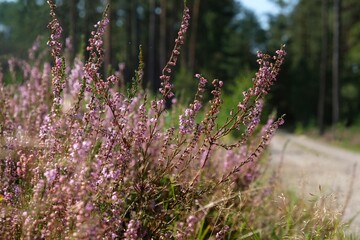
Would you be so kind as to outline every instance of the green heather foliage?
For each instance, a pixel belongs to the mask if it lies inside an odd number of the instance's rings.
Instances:
[[[182,21],[171,55],[162,72],[160,94],[154,98],[141,88],[144,64],[140,53],[140,62],[129,90],[121,89],[122,71],[116,72],[106,78],[100,73],[104,59],[103,38],[108,21],[106,10],[101,20],[97,23],[86,48],[89,57],[85,61],[78,57],[70,65],[63,56],[64,49],[61,42],[62,29],[57,18],[53,2],[49,0],[51,20],[48,26],[52,33],[48,42],[53,60],[51,64],[41,60],[42,54],[35,51],[38,45],[34,45],[28,61],[9,59],[10,75],[16,78],[22,73],[23,83],[19,85],[4,85],[0,77],[0,239],[238,239],[242,238],[263,239],[280,239],[293,236],[299,238],[316,239],[333,238],[340,235],[338,218],[319,201],[307,208],[300,200],[289,200],[277,191],[276,179],[262,186],[253,185],[262,172],[259,160],[275,131],[283,122],[283,118],[271,119],[260,130],[256,130],[259,124],[264,98],[275,81],[285,56],[284,48],[277,50],[275,55],[271,56],[257,52],[259,68],[250,87],[246,89],[225,120],[218,124],[218,115],[221,111],[223,82],[216,79],[211,82],[211,100],[207,105],[203,101],[203,94],[207,85],[207,79],[199,74],[194,75],[198,85],[193,101],[185,108],[175,102],[170,109],[165,106],[174,99],[172,79],[172,71],[178,60],[189,24],[189,8],[184,8]],[[234,131],[239,138],[230,142],[222,139]],[[175,117],[168,117],[172,113],[180,113]]]

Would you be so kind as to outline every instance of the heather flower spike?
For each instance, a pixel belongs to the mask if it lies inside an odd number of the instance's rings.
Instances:
[[[170,58],[165,66],[162,71],[162,75],[160,77],[161,83],[161,87],[159,90],[162,95],[164,99],[167,98],[171,98],[175,95],[172,91],[173,86],[171,82],[170,81],[172,69],[177,64],[179,55],[180,55],[181,47],[184,44],[185,36],[189,26],[190,13],[189,15],[190,10],[189,9],[186,5],[186,0],[184,3],[184,7],[181,25],[178,34],[177,38],[175,40],[175,45],[172,51]]]
[[[207,80],[199,74],[196,74],[195,77],[199,79],[198,87],[195,96],[193,103],[192,102],[186,110],[185,108],[184,114],[180,115],[179,118],[179,130],[180,134],[188,134],[192,132],[193,132],[195,125],[195,118],[198,114],[202,106],[201,102],[203,97],[202,95],[205,90],[205,86],[207,82]]]
[[[49,4],[50,8],[50,14],[52,18],[52,19],[48,25],[48,28],[51,29],[51,34],[50,39],[47,43],[52,49],[51,53],[56,63],[56,58],[61,56],[62,45],[60,41],[62,32],[63,30],[57,18],[55,13],[56,7],[55,3],[51,0],[50,0],[46,2]]]
[[[89,40],[89,44],[86,49],[89,53],[89,57],[84,66],[84,74],[86,81],[86,91],[91,92],[96,95],[101,91],[107,91],[108,87],[108,83],[103,80],[99,72],[101,67],[103,63],[104,56],[103,41],[103,37],[105,33],[106,28],[109,23],[109,20],[107,14],[109,6],[104,10],[102,19],[95,24],[94,26],[96,30],[91,32],[91,36]],[[97,88],[90,88],[94,82]]]
[[[52,68],[52,74],[53,92],[54,96],[53,101],[52,112],[56,114],[60,111],[62,100],[61,94],[65,86],[65,59],[61,56],[62,46],[61,40],[62,28],[57,18],[55,13],[56,7],[52,0],[47,1],[50,7],[50,14],[52,19],[48,25],[48,28],[50,28],[52,33],[51,34],[50,39],[47,43],[50,48],[51,46],[51,54],[54,60],[54,65]]]

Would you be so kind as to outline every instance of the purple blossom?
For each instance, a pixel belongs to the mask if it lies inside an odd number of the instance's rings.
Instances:
[[[75,58],[74,63],[74,65],[70,72],[68,79],[68,92],[69,92],[71,96],[75,96],[79,93],[81,85],[82,78],[84,77],[84,68],[83,70],[84,65],[80,58]]]
[[[273,117],[269,117],[267,123],[263,126],[261,130],[261,134],[265,134],[271,126],[272,125],[274,121]]]
[[[36,51],[39,49],[40,45],[40,37],[37,37],[31,48],[28,51],[28,53],[29,59],[34,60]]]
[[[57,175],[57,169],[55,168],[53,169],[47,170],[44,174],[45,178],[46,177],[48,185],[49,184],[51,184],[55,179]]]
[[[278,117],[277,121],[273,122],[266,130],[262,137],[262,144],[265,146],[269,144],[270,142],[270,141],[275,133],[275,132],[279,127],[280,126],[284,124],[284,121],[283,116],[279,118]]]
[[[2,87],[3,82],[3,78],[4,74],[3,76],[3,71],[1,67],[0,68],[0,87]]]
[[[200,102],[196,100],[195,101],[195,102],[191,104],[190,104],[189,108],[185,109],[184,114],[180,115],[179,118],[179,132],[182,134],[187,134],[193,131],[195,122],[195,118],[202,106]]]
[[[230,229],[231,228],[227,225],[225,225],[216,235],[216,240],[220,240],[225,239],[226,232],[227,233],[228,233]]]
[[[245,117],[243,122],[246,127],[246,133],[247,135],[251,135],[252,134],[259,123],[260,121],[260,117],[262,110],[263,106],[263,102],[260,98],[260,100],[255,101],[255,106],[251,109],[250,110],[246,118]]]
[[[140,221],[138,220],[130,220],[127,226],[126,230],[124,234],[125,240],[137,240],[138,238],[138,230],[140,226]]]

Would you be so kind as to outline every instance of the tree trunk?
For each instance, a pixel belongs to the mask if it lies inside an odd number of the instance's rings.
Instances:
[[[71,61],[74,59],[76,54],[77,48],[76,28],[77,20],[77,6],[78,0],[71,0],[70,3],[70,31],[69,36],[70,34],[70,39],[72,46],[72,47],[70,50],[70,57]]]
[[[126,51],[127,57],[126,56],[127,61],[125,71],[125,79],[128,80],[132,78],[134,73],[134,71],[136,68],[137,59],[138,45],[137,35],[138,29],[138,21],[136,9],[137,7],[137,0],[134,0],[126,2],[127,6],[126,11],[126,19],[125,23],[127,43]]]
[[[338,122],[339,120],[339,77],[340,61],[339,63],[340,55],[340,38],[341,16],[341,0],[334,0],[334,21],[333,28],[334,26],[333,41],[333,63],[332,70],[333,68],[332,85],[332,123],[334,127]]]
[[[160,6],[161,10],[160,19],[160,30],[159,49],[159,63],[161,68],[165,66],[166,62],[167,45],[166,42],[167,38],[166,36],[167,30],[166,32],[167,24],[167,4],[166,0],[160,0]]]
[[[201,0],[196,0],[194,1],[193,10],[192,25],[192,29],[190,38],[189,47],[189,54],[188,67],[191,74],[194,74],[195,69],[195,65],[196,45],[197,35],[198,23],[198,19],[199,15],[200,5]]]
[[[322,0],[322,41],[321,52],[320,75],[319,89],[318,110],[318,126],[319,132],[321,135],[323,134],[325,129],[324,124],[325,98],[327,71],[327,62],[328,54],[327,56],[328,48],[328,0]]]
[[[131,26],[132,30],[131,35],[131,51],[133,62],[133,71],[134,71],[137,65],[138,54],[139,36],[139,26],[137,10],[138,6],[138,1],[136,0],[132,0],[131,3],[132,4],[131,9],[132,7],[131,14]]]
[[[147,65],[148,79],[148,83],[150,83],[155,93],[157,87],[155,73],[155,57],[156,51],[155,53],[156,48],[155,39],[155,33],[156,29],[155,22],[156,21],[155,10],[156,5],[155,4],[155,0],[149,0],[149,13],[150,11],[149,20],[149,32],[148,53],[148,61]],[[161,42],[161,37],[160,40]],[[161,45],[160,48],[162,47]]]
[[[95,1],[85,1],[85,15],[84,19],[85,33],[85,37],[84,35],[85,40],[85,44],[87,45],[89,44],[87,40],[91,38],[89,37],[92,37],[91,32],[92,30],[93,32],[94,18],[96,16],[96,12],[97,2]],[[86,60],[89,56],[89,52],[87,51],[85,51],[85,58]]]
[[[105,35],[104,38],[104,47],[105,51],[104,62],[104,76],[106,77],[108,72],[111,67],[111,13],[112,9],[111,4],[111,0],[107,0],[106,3],[108,7],[108,17],[110,22],[109,23],[106,29]]]

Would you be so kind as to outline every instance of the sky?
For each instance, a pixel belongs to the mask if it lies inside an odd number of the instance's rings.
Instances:
[[[251,10],[254,11],[258,18],[262,26],[262,27],[267,28],[268,26],[268,19],[267,14],[271,13],[272,14],[276,14],[280,12],[280,8],[270,0],[237,0],[237,1],[241,2],[242,5]],[[289,5],[293,6],[298,1],[296,0],[289,0],[285,2],[292,3]]]
[[[238,0],[242,5],[251,10],[254,11],[263,27],[266,28],[268,27],[268,23],[267,25],[268,19],[267,14],[270,13],[277,14],[280,10],[276,4],[275,4],[269,0]]]

